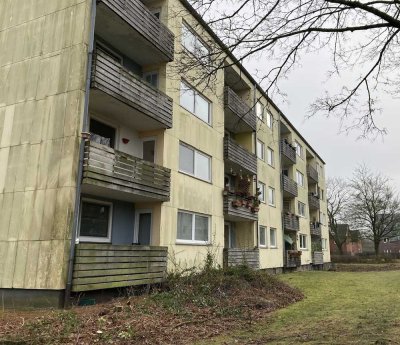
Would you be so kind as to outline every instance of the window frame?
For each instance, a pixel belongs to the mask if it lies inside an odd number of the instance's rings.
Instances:
[[[305,183],[304,174],[302,173],[298,170],[296,170],[296,182],[299,186],[304,187],[305,187]],[[299,176],[301,176],[301,179],[302,183],[299,183]]]
[[[179,145],[178,170],[179,172],[184,174],[209,183],[212,183],[212,156],[209,155],[181,141],[180,140]],[[188,149],[193,151],[193,174],[189,172],[182,170],[180,164],[181,157],[180,152],[180,146],[184,146]],[[208,158],[209,164],[208,170],[209,176],[209,180],[203,179],[203,178],[196,175],[196,154],[199,154]]]
[[[272,227],[270,227],[269,231],[270,239],[269,244],[270,242],[270,248],[278,248],[277,241],[277,229]],[[274,233],[274,245],[272,242],[271,237],[272,239],[271,234]]]
[[[95,199],[89,198],[82,198],[80,202],[79,223],[79,229],[77,238],[79,242],[102,243],[111,243],[113,214],[113,204],[112,202]],[[84,202],[101,205],[109,206],[108,226],[108,230],[107,237],[84,236],[80,236],[81,228],[82,216],[83,204]]]
[[[259,225],[259,230],[258,228],[259,234],[259,247],[263,248],[267,248],[267,227],[265,226]],[[262,228],[264,232],[264,236],[265,242],[263,245],[261,242],[261,230]]]
[[[185,20],[182,20],[181,39],[181,45],[184,50],[192,55],[198,60],[202,60],[202,56],[197,56],[196,51],[196,47],[198,43],[200,43],[202,47],[206,49],[208,53],[206,57],[207,61],[205,62],[210,63],[211,61],[211,49],[210,47]],[[190,48],[184,45],[184,35],[185,35],[184,31],[185,29],[194,36],[194,51],[190,50]]]
[[[257,138],[256,152],[257,158],[263,161],[265,161],[265,143],[262,141],[258,139]],[[261,155],[262,157],[259,156],[258,146],[259,142],[261,145],[261,151],[262,155]]]
[[[198,91],[183,79],[181,79],[180,88],[180,92],[179,105],[191,114],[203,122],[209,125],[210,126],[212,126],[212,103],[208,98]],[[194,95],[193,100],[193,111],[189,109],[184,105],[181,103],[183,91],[182,90],[182,84],[188,89],[192,91]],[[196,98],[198,97],[204,100],[208,103],[208,121],[206,121],[202,118],[200,116],[196,111]]]
[[[266,110],[267,117],[266,124],[268,128],[272,129],[273,127],[273,117],[272,113],[268,110]]]
[[[299,234],[299,249],[302,250],[308,250],[307,244],[308,246],[307,235],[305,234]],[[304,246],[302,246],[302,244],[306,245]],[[302,243],[303,241],[304,243]]]
[[[296,149],[296,154],[301,158],[303,158],[303,154],[304,154],[303,150],[303,146],[296,140],[294,140],[294,145]]]
[[[271,206],[276,207],[276,193],[275,188],[274,188],[270,186],[268,188],[268,205]],[[273,203],[270,202],[270,195],[272,195],[272,199]],[[272,194],[271,193],[272,191]]]
[[[260,181],[258,181],[258,188],[260,188],[260,191],[261,193],[258,198],[260,201],[261,202],[264,204],[267,202],[265,197],[266,195],[265,196],[266,191],[267,191],[265,187],[266,187],[265,183]],[[261,200],[261,196],[262,194],[263,198]]]
[[[299,200],[297,204],[298,216],[299,216],[303,218],[306,218],[306,204],[300,201]],[[302,205],[303,209],[303,213],[300,212],[300,205]]]
[[[211,219],[211,215],[210,215],[194,212],[178,209],[177,214],[176,242],[176,244],[180,244],[199,245],[208,245],[210,242],[210,231]],[[179,213],[181,213],[188,214],[192,216],[192,231],[191,236],[192,234],[192,238],[191,240],[183,239],[179,239],[178,236],[178,217]],[[207,226],[207,239],[208,240],[204,241],[195,240],[195,229],[196,225],[195,223],[196,215],[198,216],[205,217],[208,219]]]
[[[267,160],[266,160],[268,165],[272,167],[275,167],[275,161],[274,150],[272,149],[268,146],[267,149],[267,155],[266,153]],[[270,156],[269,158],[269,151],[271,154],[271,163],[269,160]]]
[[[321,247],[323,251],[326,251],[327,249],[327,240],[326,238],[322,238],[322,240]]]

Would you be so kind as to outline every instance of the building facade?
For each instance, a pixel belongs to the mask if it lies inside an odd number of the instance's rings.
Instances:
[[[10,305],[28,297],[32,303],[58,304],[69,293],[157,282],[162,280],[166,270],[202,265],[207,255],[212,255],[218,265],[232,265],[244,262],[256,268],[275,270],[330,263],[325,184],[325,163],[244,68],[227,52],[223,57],[225,67],[214,72],[212,85],[202,78],[202,63],[182,71],[184,58],[201,61],[213,50],[225,51],[218,39],[186,1],[93,0],[26,1],[5,0],[0,5],[0,204],[0,293]]]

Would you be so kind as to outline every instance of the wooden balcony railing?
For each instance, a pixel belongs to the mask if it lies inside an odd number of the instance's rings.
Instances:
[[[292,146],[285,140],[281,140],[280,143],[280,149],[282,157],[287,163],[296,164],[296,157],[297,157],[296,153],[296,149]]]
[[[301,266],[301,251],[293,250],[288,250],[285,252],[286,262],[286,267],[293,268]]]
[[[311,236],[316,236],[321,237],[321,227],[319,223],[312,223],[311,221],[310,226],[310,232]]]
[[[286,212],[283,216],[283,226],[285,231],[299,231],[300,228],[299,223],[299,218],[297,215],[293,214],[286,214]]]
[[[249,202],[244,198],[237,196],[233,193],[229,193],[228,195],[224,195],[224,199],[223,208],[226,219],[234,221],[256,221],[258,218],[258,211],[251,207],[252,202],[250,200]]]
[[[144,246],[132,245],[121,245],[86,243],[81,243],[76,245],[72,285],[72,291],[77,292],[104,289],[156,283],[162,282],[165,278],[167,266],[167,247]]]
[[[102,91],[120,101],[132,107],[137,111],[146,115],[153,120],[159,122],[159,128],[172,128],[172,99],[160,91],[154,88],[129,71],[107,54],[100,49],[96,49],[93,59],[91,81],[91,87]]]
[[[167,61],[172,61],[174,54],[174,35],[150,10],[139,0],[101,0],[97,2],[105,5],[120,17],[151,44],[158,49],[161,53],[165,55]]]
[[[170,194],[170,170],[161,166],[113,149],[103,145],[88,141],[85,147],[85,151],[83,169],[83,179],[82,183],[112,189],[124,193],[133,193],[138,197],[142,197],[143,200],[165,201],[169,200]]]
[[[308,197],[309,205],[310,210],[319,210],[320,208],[320,199],[316,196],[310,193]]]
[[[287,176],[282,174],[282,185],[283,187],[284,197],[289,197],[293,198],[298,196],[298,187],[296,182],[291,179]]]
[[[225,267],[230,266],[246,265],[254,269],[259,269],[260,266],[259,261],[260,261],[259,256],[259,249],[257,248],[252,249],[244,248],[224,248],[223,252],[224,256],[223,261]]]
[[[317,251],[313,252],[312,257],[312,264],[315,265],[320,265],[324,264],[323,257],[323,252],[315,252]]]
[[[249,107],[233,90],[226,86],[225,89],[224,99],[225,105],[225,127],[231,131],[235,133],[242,132],[250,132],[256,130],[256,114],[253,108]]]
[[[253,154],[238,144],[231,138],[229,136],[225,136],[224,141],[224,154],[225,160],[233,164],[239,166],[243,170],[251,175],[257,174],[257,158],[255,154]]]
[[[307,175],[309,179],[309,181],[314,183],[318,183],[318,172],[315,168],[308,164],[307,167]]]

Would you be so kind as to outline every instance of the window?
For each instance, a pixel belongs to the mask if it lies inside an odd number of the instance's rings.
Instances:
[[[304,187],[304,175],[300,172],[297,170],[296,171],[296,178],[297,184],[303,187]]]
[[[183,242],[181,243],[189,242],[203,244],[207,244],[209,240],[209,228],[210,218],[209,216],[181,211],[178,211],[177,230],[177,242]]]
[[[267,126],[270,128],[272,128],[273,124],[273,115],[268,111],[267,110],[267,115],[266,120]]]
[[[260,201],[265,203],[266,199],[265,198],[266,187],[264,183],[260,182],[258,182],[258,187],[260,192],[259,199]]]
[[[96,120],[91,118],[90,121],[90,141],[113,148],[115,147],[115,142],[116,132],[115,128],[114,128]]]
[[[274,151],[270,148],[268,146],[267,151],[267,163],[271,166],[273,167],[274,165]]]
[[[327,250],[327,239],[326,238],[322,238],[322,250]]]
[[[180,142],[179,153],[179,169],[180,171],[206,181],[211,181],[211,157],[208,156]]]
[[[275,248],[277,247],[277,237],[276,233],[278,231],[274,228],[270,228],[270,247]]]
[[[183,47],[193,54],[197,58],[205,62],[210,62],[210,50],[203,42],[189,27],[185,22],[182,28],[182,43]]]
[[[266,227],[262,226],[259,226],[259,243],[260,247],[265,247],[267,246],[266,235]]]
[[[262,141],[258,140],[257,141],[257,157],[262,160],[265,160],[265,145]]]
[[[145,81],[154,87],[158,89],[159,78],[158,77],[159,75],[157,71],[153,71],[151,72],[147,72],[143,74]]]
[[[269,187],[268,190],[269,190],[268,197],[268,201],[270,206],[275,206],[275,189],[271,187]]]
[[[209,124],[211,123],[211,103],[206,99],[199,93],[193,89],[188,85],[182,81],[181,82],[180,105],[200,119]]]
[[[307,236],[302,234],[299,235],[300,249],[307,249]]]
[[[298,202],[298,215],[304,217],[305,217],[305,211],[306,205],[303,203],[299,201]]]
[[[83,199],[81,207],[80,225],[79,234],[79,238],[81,241],[98,242],[110,242],[111,235],[112,219],[112,203],[94,200],[87,199]]]
[[[296,150],[297,155],[302,158],[303,156],[303,147],[296,141],[294,141],[294,145]]]
[[[322,189],[320,189],[320,197],[319,195],[320,199],[321,200],[323,201],[324,199],[324,190]]]
[[[257,117],[261,120],[263,120],[264,114],[264,106],[259,102],[257,102],[256,105],[256,113]]]

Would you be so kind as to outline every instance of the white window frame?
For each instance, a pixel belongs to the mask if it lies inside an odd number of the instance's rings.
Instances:
[[[80,212],[79,219],[79,224],[78,241],[81,242],[107,243],[111,243],[112,226],[113,214],[113,203],[111,202],[96,199],[86,198],[82,198],[81,200],[80,209],[81,211],[84,202],[92,203],[100,205],[105,205],[110,207],[109,217],[108,222],[108,230],[107,237],[103,237],[81,236],[80,234],[81,226],[81,222],[82,212]]]
[[[211,217],[210,215],[193,212],[178,209],[177,216],[176,239],[176,243],[179,244],[191,244],[202,245],[206,245],[210,243],[210,233]],[[178,214],[181,213],[190,214],[192,217],[192,240],[178,239]],[[207,237],[208,237],[207,241],[202,241],[194,240],[195,236],[195,217],[196,215],[204,217],[207,217],[208,221],[208,228]]]
[[[257,140],[257,145],[256,149],[257,157],[263,161],[265,161],[265,143],[258,139]],[[259,152],[259,148],[258,150],[259,145],[260,143],[260,148],[261,152]],[[261,153],[261,157],[260,155]]]
[[[274,150],[269,147],[267,147],[267,161],[268,165],[272,166],[270,167],[275,167],[275,161]]]
[[[322,250],[326,251],[327,249],[327,240],[326,238],[322,238],[322,242],[321,247],[322,245]]]
[[[264,117],[264,106],[261,102],[257,101],[256,106],[256,114],[258,119],[262,121],[263,121]]]
[[[299,200],[297,205],[298,211],[298,215],[301,217],[305,218],[306,216],[306,204],[300,201]],[[300,212],[301,207],[300,206],[301,204],[303,208],[303,212],[304,213]]]
[[[308,249],[307,236],[306,234],[299,234],[299,246],[300,250],[306,250]],[[304,245],[304,246],[301,245],[305,244]]]
[[[193,55],[196,59],[200,60],[205,58],[208,63],[211,61],[211,50],[210,48],[201,38],[190,26],[189,24],[184,21],[182,21],[182,35],[181,44],[185,51],[186,51]],[[195,47],[193,52],[190,48],[192,47],[187,47],[184,43],[184,34],[185,36],[184,30],[185,30],[190,33],[193,37],[195,42],[194,41],[194,45]],[[196,46],[200,45],[199,44],[208,52],[206,56],[198,56],[198,51],[202,50],[196,50]]]
[[[267,127],[271,128],[272,130],[273,126],[273,117],[272,113],[268,110],[266,112],[267,116],[267,120],[266,121]]]
[[[260,181],[258,181],[258,188],[260,188],[261,195],[260,193],[259,199],[261,202],[265,204],[266,202],[266,198],[264,197],[266,197],[265,193],[267,192],[266,188],[265,183],[264,183]]]
[[[296,140],[295,139],[294,144],[296,150],[296,154],[301,158],[303,158],[303,146]]]
[[[211,126],[212,124],[212,103],[209,99],[199,92],[184,80],[181,80],[180,91],[180,103],[179,101],[180,106],[200,120],[205,123],[206,123]],[[208,104],[208,121],[206,121],[199,116],[196,112],[196,97],[199,97],[205,100]],[[193,104],[193,111],[189,109],[188,109],[181,103],[182,93],[184,92],[182,89],[182,84],[188,89],[189,89],[194,93]]]
[[[304,178],[304,174],[302,173],[298,170],[296,170],[296,181],[299,186],[304,187],[305,187]],[[299,178],[301,175],[301,182],[300,184]]]
[[[269,244],[270,242],[270,248],[278,248],[277,243],[277,229],[272,227],[270,227],[269,231],[270,239]],[[274,237],[275,243],[272,243],[271,237],[272,238],[271,234],[274,233]]]
[[[212,157],[209,155],[203,152],[198,150],[191,146],[183,142],[179,142],[179,146],[183,146],[193,151],[194,153],[194,158],[193,165],[194,163],[193,170],[193,174],[189,172],[180,169],[180,155],[178,158],[178,166],[179,172],[193,177],[202,181],[205,181],[211,183],[212,181]],[[201,178],[203,177],[196,176],[195,171],[196,173],[196,155],[200,155],[205,156],[209,159],[209,180],[205,179]]]
[[[259,247],[263,248],[267,248],[267,227],[265,226],[261,226],[260,224],[259,229]],[[265,241],[265,242],[263,245],[261,242],[261,229],[263,229],[265,236],[264,235]]]
[[[275,188],[274,188],[270,186],[268,188],[268,202],[269,206],[274,206],[275,208],[276,204],[276,195]],[[271,200],[270,195],[271,197],[272,195],[272,203]]]

